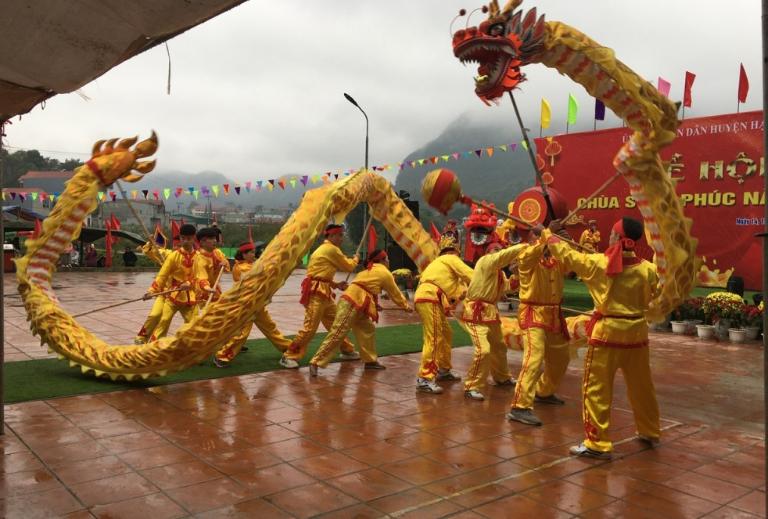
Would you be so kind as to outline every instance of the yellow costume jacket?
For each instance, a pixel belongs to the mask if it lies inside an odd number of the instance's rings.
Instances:
[[[425,269],[420,276],[420,281],[414,296],[415,303],[428,302],[439,304],[448,316],[451,310],[456,301],[462,297],[466,291],[466,287],[472,279],[473,271],[457,254],[444,254],[432,261]]]
[[[590,229],[585,229],[581,235],[579,240],[579,244],[588,249],[594,251],[598,251],[598,246],[601,240],[601,236],[599,231],[592,232]]]
[[[551,252],[570,271],[575,271],[586,285],[595,303],[595,312],[587,328],[590,344],[620,348],[633,348],[646,346],[648,342],[648,326],[645,313],[658,290],[658,275],[654,264],[637,257],[631,252],[623,252],[623,272],[609,278],[606,273],[608,258],[602,253],[587,254],[576,251],[546,229],[543,234]]]
[[[564,284],[565,269],[554,257],[544,258],[544,242],[540,240],[536,245],[526,245],[517,258],[519,277],[519,294],[520,302],[519,313],[521,329],[536,327],[544,329],[555,333],[560,332],[567,336],[567,330],[561,308]]]
[[[242,276],[253,268],[255,262],[250,262],[246,261],[236,260],[233,268],[232,269],[232,275],[233,281],[238,282],[242,277]]]
[[[475,265],[474,272],[468,290],[461,317],[462,321],[479,324],[500,323],[498,311],[497,303],[509,288],[509,281],[502,269],[511,263],[523,249],[526,245],[518,244],[481,257]]]
[[[326,239],[310,256],[306,277],[303,281],[301,287],[301,304],[306,306],[311,295],[316,294],[330,300],[334,299],[334,288],[333,279],[337,271],[352,272],[358,263],[356,259],[346,257],[338,247]]]
[[[197,300],[195,293],[195,283],[196,279],[195,270],[195,259],[197,255],[197,251],[186,252],[182,247],[171,252],[165,260],[149,291],[151,293],[156,293],[175,288],[187,281],[190,285],[189,289],[172,292],[164,296],[174,304],[185,306],[192,306],[196,304]]]
[[[410,308],[408,302],[400,291],[396,284],[394,277],[385,265],[379,263],[375,263],[368,268],[357,274],[341,297],[347,301],[357,310],[366,315],[374,322],[378,322],[378,297],[382,290],[386,291],[392,301],[400,307],[406,309]]]
[[[223,253],[219,249],[215,248],[212,252],[208,252],[202,249],[198,249],[198,254],[195,260],[195,273],[198,284],[198,288],[202,291],[213,287],[216,283],[221,268],[223,267],[225,272],[231,272],[229,261]],[[221,293],[220,285],[216,285],[216,294]]]

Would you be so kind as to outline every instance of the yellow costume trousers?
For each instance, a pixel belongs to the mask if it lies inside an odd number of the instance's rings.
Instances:
[[[336,317],[320,347],[310,362],[324,368],[328,365],[332,357],[339,348],[344,343],[347,333],[351,330],[356,339],[362,361],[366,363],[377,361],[377,353],[375,347],[375,326],[368,316],[358,311],[347,301],[343,299],[338,304]]]
[[[506,355],[506,348],[503,338],[500,323],[481,324],[459,321],[461,325],[470,335],[474,348],[474,356],[466,377],[465,386],[466,391],[473,390],[482,392],[485,388],[489,371],[495,382],[503,382],[511,378]]]
[[[160,296],[155,298],[152,308],[141,329],[138,333],[135,342],[140,343],[146,343],[152,335],[162,316],[165,301],[165,297]]]
[[[608,437],[614,379],[617,368],[622,370],[626,385],[629,399],[634,415],[637,433],[645,437],[658,439],[660,435],[660,415],[654,387],[651,376],[648,347],[634,348],[618,348],[589,345],[585,358],[583,396],[583,419],[586,438],[584,444],[589,448],[597,451],[608,452],[612,451],[612,443]]]
[[[565,337],[559,333],[554,333],[538,327],[533,327],[522,330],[523,338],[523,353],[521,370],[518,376],[515,392],[511,405],[512,408],[532,409],[535,395],[546,396],[552,395],[558,387],[566,371],[570,358],[570,354]]]
[[[228,362],[232,361],[239,353],[247,340],[253,326],[254,325],[258,328],[280,353],[286,351],[292,342],[284,337],[278,329],[276,324],[266,310],[261,310],[254,319],[253,323],[247,324],[224,345],[215,355],[217,359]]]
[[[316,333],[321,322],[325,328],[330,331],[334,323],[337,311],[337,307],[334,301],[328,299],[317,295],[312,295],[306,307],[303,327],[297,334],[290,345],[289,349],[285,353],[286,358],[288,358],[299,361],[305,356],[308,345]],[[345,339],[341,344],[341,351],[349,353],[354,351],[354,346],[349,340]]]
[[[451,361],[452,329],[440,304],[429,302],[422,302],[414,304],[423,324],[423,343],[420,369],[418,377],[433,380],[439,370],[450,370],[452,366]]]
[[[182,315],[185,323],[186,323],[193,319],[197,313],[197,305],[187,306],[189,305],[178,305],[169,300],[166,299],[163,308],[161,317],[151,336],[152,340],[158,339],[166,335],[175,314],[178,312]]]

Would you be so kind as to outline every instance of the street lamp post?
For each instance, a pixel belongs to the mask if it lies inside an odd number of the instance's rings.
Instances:
[[[366,124],[365,147],[365,160],[364,164],[366,172],[368,170],[369,148],[369,120],[367,115],[354,98],[347,93],[343,93],[344,97],[353,105],[359,109],[365,118]],[[360,245],[357,252],[359,253],[362,246],[365,240],[365,236],[370,222],[367,223],[367,205],[363,205],[362,214],[362,234],[360,240]]]

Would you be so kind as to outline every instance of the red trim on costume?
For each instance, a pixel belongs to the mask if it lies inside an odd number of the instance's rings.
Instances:
[[[300,304],[306,307],[309,304],[310,298],[313,294],[317,294],[324,298],[334,301],[333,291],[333,287],[331,285],[331,296],[329,299],[326,295],[319,292],[319,283],[331,283],[331,280],[309,276],[306,276],[301,285],[300,300]]]
[[[437,300],[422,298],[415,299],[413,303],[419,303],[423,302],[432,303],[439,305],[447,317],[451,315],[450,309],[445,303],[443,298],[448,299],[447,296],[441,287],[435,283],[430,281],[423,281],[420,283],[434,286],[437,290]]]
[[[570,337],[564,315],[561,307],[562,301],[558,303],[541,303],[521,300],[520,303],[525,306],[520,317],[520,329],[536,328],[540,328],[553,333],[559,333],[563,335],[566,340],[570,340]],[[557,320],[561,328],[556,329],[552,326],[548,326],[543,323],[534,320],[534,306],[551,307],[557,311]]]
[[[587,343],[594,346],[603,347],[613,348],[620,349],[636,349],[649,346],[649,341],[647,340],[637,343],[619,343],[601,340],[599,339],[589,339]]]
[[[244,253],[248,252],[252,250],[255,250],[255,245],[252,243],[248,243],[250,244],[245,244],[240,246],[238,249],[239,252]]]
[[[361,305],[358,305],[351,297],[346,294],[342,294],[341,298],[347,300],[351,306],[368,317],[372,321],[376,323],[378,322],[378,296],[371,292],[361,284],[356,282],[352,282],[351,285],[355,285],[367,294]],[[372,301],[374,304],[375,315],[371,315],[368,310]]]
[[[382,250],[373,257],[368,259],[366,262],[366,266],[367,270],[371,270],[374,264],[382,261],[388,257],[386,251]]]
[[[648,339],[644,340],[639,343],[620,343],[602,340],[603,339],[593,339],[591,336],[598,321],[608,318],[626,320],[640,320],[646,317],[643,315],[604,315],[598,311],[594,311],[590,321],[586,324],[585,329],[586,335],[589,337],[588,344],[598,346],[627,349],[638,348],[648,345]]]
[[[86,164],[92,172],[104,186],[110,185],[104,180],[103,172],[95,162],[91,159],[86,162]]]

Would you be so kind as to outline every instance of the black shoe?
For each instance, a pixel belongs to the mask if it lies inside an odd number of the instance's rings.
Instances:
[[[242,346],[240,351],[243,352],[249,351],[247,350],[250,349],[246,346]]]
[[[543,424],[530,409],[512,408],[507,415],[508,420],[513,421],[517,421],[527,425],[540,426]]]
[[[227,361],[221,360],[215,357],[214,357],[213,361],[214,365],[218,368],[228,368],[231,364]]]
[[[369,363],[365,363],[364,368],[364,369],[369,370],[383,370],[388,369],[383,365],[377,362],[371,362]]]
[[[540,396],[536,395],[533,402],[537,403],[560,406],[565,405],[565,401],[554,394],[547,396]]]

